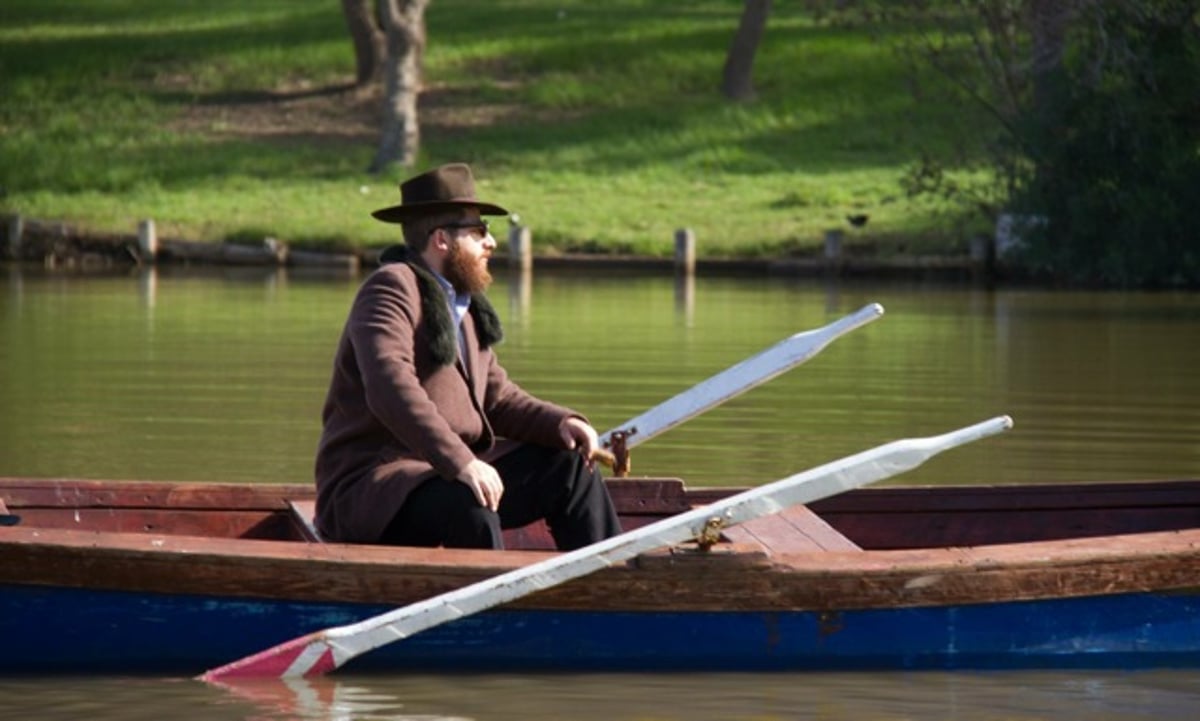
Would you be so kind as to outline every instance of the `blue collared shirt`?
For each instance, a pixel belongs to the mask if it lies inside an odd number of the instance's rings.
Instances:
[[[457,330],[458,348],[460,359],[464,358],[465,338],[463,334],[462,321],[469,309],[471,298],[469,294],[458,294],[451,283],[440,274],[433,272],[433,274],[446,293]]]

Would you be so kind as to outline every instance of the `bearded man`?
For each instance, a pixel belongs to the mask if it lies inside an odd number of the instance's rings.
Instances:
[[[497,245],[482,215],[508,215],[504,208],[476,199],[472,172],[466,164],[448,164],[400,183],[402,203],[373,213],[381,221],[402,224],[405,243],[383,252],[380,265],[359,288],[337,348],[332,378],[323,411],[323,431],[316,456],[317,528],[327,540],[390,545],[503,548],[502,531],[545,519],[559,550],[573,550],[621,532],[605,484],[589,459],[597,446],[597,433],[581,414],[530,395],[509,378],[492,349],[502,338],[500,322],[483,293],[491,281],[486,262]]]

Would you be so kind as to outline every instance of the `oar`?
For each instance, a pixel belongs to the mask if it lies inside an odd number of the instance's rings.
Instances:
[[[613,436],[619,433],[625,436],[624,443],[628,450],[719,404],[723,403],[769,380],[814,357],[835,339],[882,316],[885,310],[879,303],[873,303],[822,328],[798,333],[755,355],[740,362],[663,402],[622,425],[607,432],[600,437],[600,446],[605,447],[613,445]]]
[[[912,469],[938,453],[1012,427],[1012,420],[1003,416],[939,436],[895,441],[768,484],[578,549],[352,624],[312,633],[210,671],[199,678],[212,683],[239,677],[292,677],[324,674],[371,650],[441,624],[452,621],[623,562],[651,550],[705,536],[716,528],[725,528],[777,512],[795,504],[808,503]]]
[[[0,526],[11,526],[18,525],[21,519],[19,515],[10,513],[10,512],[2,498],[0,501]]]

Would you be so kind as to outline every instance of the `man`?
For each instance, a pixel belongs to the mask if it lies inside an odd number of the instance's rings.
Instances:
[[[476,199],[472,172],[466,164],[449,164],[401,183],[402,204],[373,212],[378,220],[402,224],[405,244],[384,251],[381,267],[367,278],[355,298],[336,352],[333,375],[323,412],[323,432],[316,457],[317,525],[323,536],[334,541],[423,546],[503,548],[501,530],[544,518],[559,549],[579,548],[621,531],[604,483],[589,459],[598,442],[595,430],[576,412],[533,397],[508,378],[491,348],[501,339],[501,324],[483,293],[491,281],[486,262],[497,245],[481,215],[506,215],[504,208]]]

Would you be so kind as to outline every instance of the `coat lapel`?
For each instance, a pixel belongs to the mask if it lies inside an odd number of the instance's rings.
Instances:
[[[463,332],[461,336],[465,344],[464,351],[456,363],[463,373],[473,399],[482,412],[483,398],[486,385],[486,373],[479,367],[481,363],[480,356],[481,351],[475,327],[475,320],[472,314],[468,313],[463,320]]]

